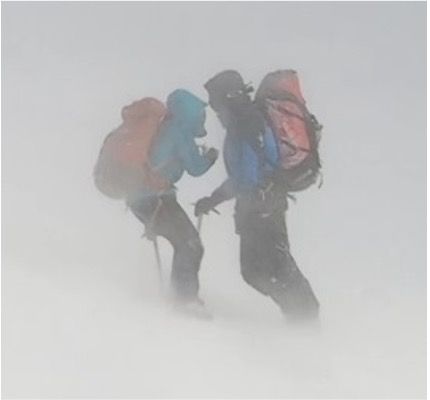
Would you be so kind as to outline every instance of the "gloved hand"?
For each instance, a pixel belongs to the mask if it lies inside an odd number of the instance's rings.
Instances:
[[[195,216],[199,216],[203,214],[207,214],[212,210],[213,210],[216,205],[213,201],[211,197],[204,197],[200,199],[199,199],[195,205],[195,209],[194,212]]]
[[[214,163],[218,157],[219,152],[218,151],[218,150],[214,148],[209,148],[205,153],[205,157],[212,163]]]

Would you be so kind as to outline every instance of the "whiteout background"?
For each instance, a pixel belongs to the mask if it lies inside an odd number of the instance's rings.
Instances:
[[[425,397],[425,155],[426,132],[425,107],[425,3],[156,3],[2,3],[3,101],[2,141],[3,237],[2,337],[3,397],[230,397]],[[219,70],[235,68],[256,85],[268,71],[292,67],[299,71],[308,104],[325,126],[321,150],[326,181],[321,190],[313,189],[298,196],[298,203],[290,206],[288,221],[293,253],[321,299],[323,328],[321,335],[308,335],[288,329],[274,305],[248,287],[239,277],[238,240],[233,231],[232,203],[221,207],[222,215],[205,218],[202,237],[206,248],[201,274],[202,295],[217,318],[213,323],[186,320],[170,315],[157,299],[157,284],[153,251],[149,243],[139,238],[143,229],[122,204],[105,199],[93,188],[91,172],[104,136],[120,123],[120,107],[148,94],[164,100],[170,91],[181,86],[207,98],[202,84]],[[221,159],[207,175],[198,179],[186,177],[179,184],[179,199],[191,214],[193,201],[209,192],[223,180],[225,172]],[[208,145],[222,146],[223,132],[212,112],[208,112]],[[162,256],[167,275],[172,250],[162,242]]]

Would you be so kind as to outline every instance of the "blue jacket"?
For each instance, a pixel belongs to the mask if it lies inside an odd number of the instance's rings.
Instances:
[[[210,168],[213,163],[200,153],[199,149],[195,142],[195,138],[205,136],[206,132],[204,126],[206,115],[205,109],[207,104],[186,90],[178,89],[171,93],[168,97],[167,102],[168,116],[161,126],[161,130],[156,139],[151,152],[150,160],[152,168],[156,170],[172,184],[176,183],[182,176],[185,171],[193,176],[199,176],[203,174]],[[155,195],[150,189],[146,188],[136,195],[137,198],[145,197]]]
[[[263,185],[266,177],[274,171],[279,161],[279,154],[277,142],[273,132],[266,123],[263,138],[264,145],[260,150],[250,143],[248,139],[238,134],[234,131],[228,128],[224,144],[224,160],[227,172],[232,185],[232,189],[237,193],[246,192],[250,191]]]

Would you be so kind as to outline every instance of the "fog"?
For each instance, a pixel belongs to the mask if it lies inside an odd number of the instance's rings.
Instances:
[[[426,390],[426,259],[425,236],[426,92],[426,3],[321,3],[158,3],[2,2],[2,393],[4,398],[117,397],[121,398],[156,397],[424,398]],[[136,99],[151,95],[162,100],[175,88],[185,88],[207,100],[203,83],[222,69],[236,69],[256,86],[267,72],[284,68],[297,69],[308,105],[324,126],[321,149],[325,185],[299,194],[286,215],[293,255],[313,286],[321,304],[321,333],[304,331],[287,325],[275,305],[245,284],[239,273],[239,241],[233,230],[233,202],[219,206],[220,216],[212,214],[203,220],[202,233],[205,252],[201,270],[201,295],[216,318],[210,322],[182,318],[171,313],[160,298],[154,253],[151,243],[141,238],[143,227],[121,202],[106,199],[93,187],[92,172],[103,138],[120,123],[120,108]],[[191,216],[194,201],[210,192],[226,177],[222,159],[200,179],[186,176],[178,183],[180,202]],[[206,144],[221,148],[224,134],[212,111],[208,111]],[[160,241],[165,282],[168,278],[172,252],[167,242]]]

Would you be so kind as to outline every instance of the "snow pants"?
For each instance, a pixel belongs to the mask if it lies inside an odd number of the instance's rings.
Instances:
[[[127,203],[134,214],[145,226],[147,232],[153,235],[160,235],[167,239],[173,247],[174,251],[171,274],[171,284],[174,294],[178,300],[192,300],[197,296],[199,288],[198,274],[204,250],[198,233],[196,229],[189,218],[186,213],[177,201],[175,195],[165,195],[157,197],[151,197],[137,202]]]
[[[236,230],[240,237],[240,251],[241,273],[243,278],[248,284],[261,293],[272,298],[278,304],[285,316],[294,319],[310,319],[318,317],[319,309],[319,303],[308,281],[299,269],[294,259],[291,255],[286,225],[286,207],[277,210],[270,213],[263,213],[241,206],[239,199],[236,208]]]

